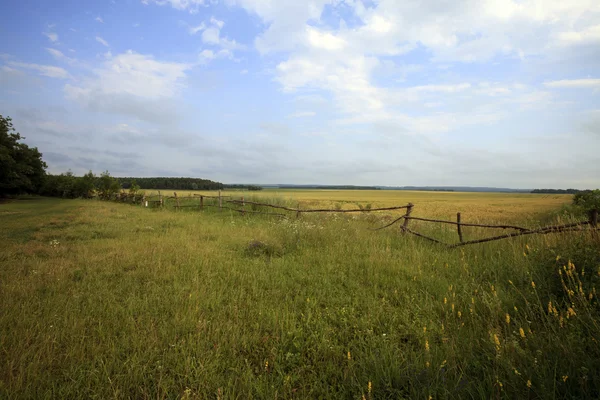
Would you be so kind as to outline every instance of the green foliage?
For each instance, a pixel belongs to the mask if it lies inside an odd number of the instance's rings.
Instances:
[[[31,148],[20,141],[24,139],[13,127],[11,118],[0,115],[0,196],[14,195],[24,193],[34,193],[38,192],[44,182],[45,174],[46,164],[42,159],[42,155],[36,147]]]
[[[97,187],[98,195],[103,199],[111,199],[120,192],[121,186],[118,180],[110,176],[110,172],[106,171],[100,175],[97,183]]]
[[[598,210],[600,213],[600,188],[595,190],[588,190],[580,192],[574,195],[573,200],[573,204],[586,212],[593,210]]]
[[[128,189],[134,182],[142,189],[166,189],[189,190],[214,190],[223,189],[223,184],[219,182],[215,182],[210,180],[197,178],[183,178],[161,177],[137,178],[131,177],[117,177],[116,180],[120,183],[123,188]]]
[[[247,190],[252,191],[259,191],[263,190],[263,187],[255,185],[248,185],[247,188]]]

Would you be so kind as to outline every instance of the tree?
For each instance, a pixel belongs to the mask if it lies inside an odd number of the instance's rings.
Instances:
[[[39,191],[44,183],[46,164],[42,159],[42,155],[36,147],[31,148],[20,141],[26,139],[14,130],[11,118],[0,115],[0,196],[4,196],[25,193],[35,193]]]
[[[97,187],[99,194],[102,199],[111,199],[113,195],[117,194],[121,190],[121,186],[115,178],[111,177],[108,171],[104,171],[100,176],[98,183],[98,187]]]
[[[588,212],[594,209],[600,211],[600,188],[595,190],[586,190],[578,193],[574,196],[573,201],[573,205],[580,207],[583,211]]]

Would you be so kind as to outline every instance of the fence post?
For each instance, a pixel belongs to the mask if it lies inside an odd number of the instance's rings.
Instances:
[[[411,203],[408,203],[406,213],[404,217],[404,222],[402,226],[402,231],[405,232],[408,226],[410,214],[411,214],[413,206],[415,206]]]
[[[144,205],[146,202],[146,197],[147,196],[143,195],[141,201],[141,206],[144,207]],[[147,205],[146,206],[147,208]]]
[[[296,218],[299,218],[300,216],[300,204],[298,201],[296,216]]]
[[[457,214],[457,229],[459,237],[460,242],[462,243],[463,241],[463,237],[461,223],[461,214],[459,211]]]
[[[203,196],[200,196],[199,201],[199,210],[202,210],[203,208]]]
[[[222,210],[222,201],[221,190],[219,190],[218,196],[219,208],[220,213]]]
[[[242,196],[241,199],[242,211],[242,215],[245,215],[245,211],[244,206],[245,208],[245,203],[244,196]]]
[[[180,209],[180,204],[179,199],[176,192],[174,192],[174,196],[176,201],[176,208],[178,212]]]
[[[158,191],[159,203],[159,207],[162,208],[163,206],[163,200],[162,195],[160,191]]]
[[[596,209],[594,209],[590,211],[590,223],[593,229],[597,228],[598,222],[598,210]]]

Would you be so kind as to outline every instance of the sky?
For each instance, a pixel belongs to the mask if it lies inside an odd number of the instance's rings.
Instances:
[[[488,186],[518,188],[600,188],[600,2],[596,0],[174,0],[11,0],[0,3],[0,114],[10,117],[27,144],[39,148],[52,173],[108,170],[113,176],[190,176],[228,183]]]

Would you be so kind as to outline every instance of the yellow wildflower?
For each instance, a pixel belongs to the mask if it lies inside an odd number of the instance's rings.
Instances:
[[[531,283],[532,288],[534,288],[535,290],[536,286],[534,281],[533,280]]]
[[[457,316],[458,314],[458,318],[461,318],[462,314],[461,311],[458,311]]]
[[[368,383],[368,393],[371,393],[372,391],[372,383],[370,380]]]
[[[429,368],[430,367],[430,363],[428,360],[426,363],[426,367]]]
[[[572,317],[570,316],[575,316],[576,314],[576,313],[572,307],[569,307],[567,311],[567,318]]]
[[[454,312],[455,308],[455,306],[453,302],[451,305],[452,312]]]
[[[352,360],[351,353],[349,350],[347,353],[347,358],[350,362],[351,358]]]
[[[527,380],[527,387],[530,388],[531,388],[532,384],[530,380]]]
[[[521,375],[521,373],[516,369],[514,369],[514,373],[517,375]]]
[[[524,331],[522,327],[519,328],[519,333],[522,338],[525,338],[526,336]]]
[[[267,359],[265,362],[265,371],[268,371],[269,363]]]
[[[430,348],[428,340],[426,340],[425,345],[425,349],[428,353],[429,352]]]
[[[510,324],[510,319],[511,321],[510,315],[507,313],[506,312],[505,319],[506,323],[509,324]]]
[[[568,380],[568,375],[563,375],[562,378],[563,382],[566,382],[567,378]]]
[[[444,297],[444,304],[447,304],[447,299],[448,298]]]

